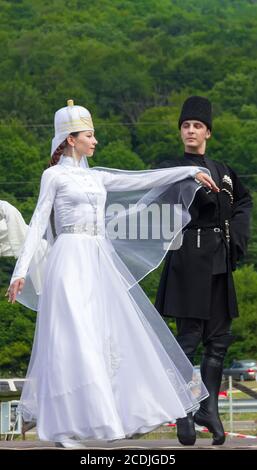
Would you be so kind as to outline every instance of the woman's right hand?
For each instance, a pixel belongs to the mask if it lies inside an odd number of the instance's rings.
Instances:
[[[219,192],[220,191],[216,184],[210,176],[203,172],[198,172],[196,175],[195,180],[199,183],[215,192]]]
[[[23,278],[18,278],[20,279],[16,279],[9,287],[6,293],[6,296],[8,296],[8,302],[10,302],[13,304],[14,304],[16,300],[17,294],[20,294],[23,288],[25,283],[25,279]]]

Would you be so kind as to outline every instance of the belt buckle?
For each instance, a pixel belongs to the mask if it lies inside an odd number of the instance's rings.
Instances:
[[[92,236],[96,236],[97,234],[97,224],[94,222],[90,223],[88,223],[88,230],[90,235]]]
[[[216,227],[213,229],[215,233],[218,233],[222,230],[218,227]]]

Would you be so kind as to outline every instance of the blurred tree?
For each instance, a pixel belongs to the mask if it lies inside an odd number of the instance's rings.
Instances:
[[[158,165],[161,161],[176,158],[181,154],[181,147],[180,136],[177,123],[177,115],[175,115],[171,107],[155,107],[147,110],[141,114],[137,124],[135,132],[137,141],[137,151],[146,164]]]
[[[255,0],[202,0],[198,3],[193,0],[138,0],[96,0],[90,3],[83,0],[36,0],[20,0],[10,2],[0,0],[0,33],[1,51],[0,74],[0,129],[1,145],[0,172],[0,198],[8,200],[20,209],[28,223],[38,195],[40,175],[48,163],[53,129],[53,113],[66,104],[67,98],[73,98],[76,103],[88,107],[92,113],[99,142],[98,151],[89,164],[128,169],[141,169],[158,166],[161,161],[175,159],[184,152],[177,126],[178,115],[183,101],[188,95],[201,94],[212,99],[215,118],[212,137],[208,146],[208,154],[214,159],[226,161],[243,177],[243,181],[253,192],[255,201],[251,240],[247,262],[257,266],[256,220],[257,154],[256,130],[257,114],[257,50],[255,46],[257,33],[257,4]],[[238,283],[243,285],[246,293],[248,279],[253,289],[252,306],[250,301],[240,308],[249,320],[243,327],[244,353],[248,352],[247,330],[250,338],[249,354],[254,349],[253,311],[257,294],[254,287],[255,271],[248,267],[245,272],[238,271]],[[2,349],[6,369],[12,366],[11,343],[16,362],[14,369],[17,373],[20,361],[24,369],[27,343],[13,331],[14,340],[6,337],[6,349]],[[7,283],[13,263],[11,259],[1,259],[1,286]],[[154,273],[145,282],[146,291],[153,300],[158,276]],[[0,300],[2,314],[8,316],[10,306]],[[20,311],[17,305],[12,311],[13,321]],[[240,332],[241,318],[236,323]],[[20,360],[17,355],[19,347],[21,351]],[[18,324],[22,331],[24,325]]]
[[[227,363],[231,363],[233,359],[257,358],[257,344],[256,340],[257,334],[257,274],[254,270],[253,266],[245,266],[235,272],[235,280],[239,305],[240,317],[234,321],[232,330],[235,337],[235,341],[228,350]]]
[[[102,166],[106,167],[122,169],[127,170],[141,170],[145,169],[144,163],[137,154],[132,151],[123,141],[115,141],[111,142],[103,148],[103,150],[99,151],[94,159],[94,166]]]
[[[32,346],[32,340],[34,332],[35,320],[36,316],[35,312],[31,312],[23,307],[19,304],[9,305],[6,299],[0,301],[0,376],[13,375],[24,376],[27,368]],[[4,292],[2,288],[1,292],[2,296]]]
[[[0,140],[5,143],[1,148],[0,171],[0,191],[13,195],[16,198],[23,200],[36,194],[38,190],[38,184],[40,175],[42,171],[43,165],[38,149],[35,137],[26,130],[19,121],[0,122]],[[0,192],[0,197],[3,198]]]

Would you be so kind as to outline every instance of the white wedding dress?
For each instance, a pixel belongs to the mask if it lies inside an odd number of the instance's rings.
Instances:
[[[193,368],[167,328],[167,333],[176,345],[181,371],[176,367],[165,351],[146,320],[142,320],[139,309],[120,273],[115,266],[110,255],[110,243],[105,237],[105,203],[107,190],[134,189],[150,188],[162,180],[166,184],[172,180],[195,175],[199,169],[192,167],[183,167],[166,171],[146,172],[148,176],[117,174],[75,167],[71,157],[63,157],[61,163],[48,169],[43,173],[38,203],[31,222],[27,237],[13,274],[12,281],[20,277],[25,277],[34,254],[47,227],[52,209],[54,207],[57,237],[48,256],[38,310],[36,329],[32,354],[27,376],[27,382],[23,390],[20,408],[25,420],[36,420],[38,434],[41,440],[61,441],[64,437],[80,439],[120,439],[138,433],[148,432],[160,425],[185,416],[207,393],[201,383],[202,391],[197,398],[183,378],[183,368],[190,369],[193,381]],[[155,309],[147,299],[150,308]],[[160,316],[158,321],[163,322]]]

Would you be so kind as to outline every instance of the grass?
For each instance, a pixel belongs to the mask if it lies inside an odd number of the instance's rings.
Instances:
[[[237,389],[233,387],[232,391],[232,395],[233,399],[249,399],[251,398],[248,394]],[[257,392],[257,382],[255,381],[245,381],[243,382],[239,382],[243,385],[248,388]],[[229,394],[229,389],[228,392]]]

